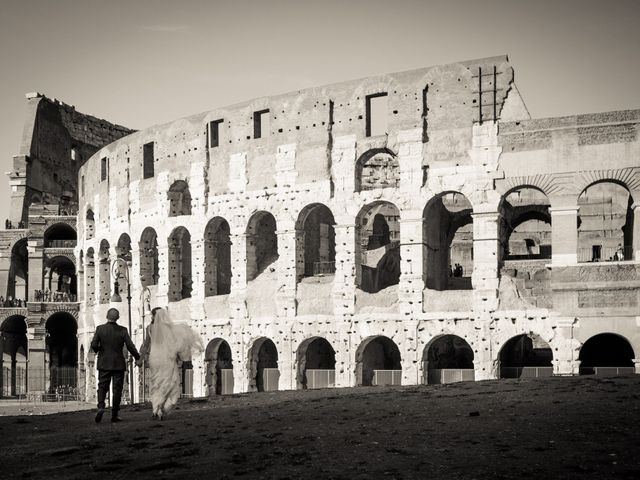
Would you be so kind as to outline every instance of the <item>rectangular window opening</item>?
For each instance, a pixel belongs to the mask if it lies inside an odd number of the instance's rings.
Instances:
[[[145,179],[150,178],[154,176],[154,141],[143,145],[143,178]]]
[[[387,92],[384,92],[366,96],[366,137],[381,135],[384,135],[388,133],[388,99]]]
[[[107,180],[108,172],[108,158],[104,156],[101,160],[101,181],[103,181]]]
[[[262,138],[264,131],[267,136],[270,130],[269,125],[269,109],[264,110],[254,112],[253,116],[254,132],[254,138],[257,139]]]
[[[224,121],[221,119],[209,122],[209,148],[214,148],[219,146],[220,142],[220,124]]]

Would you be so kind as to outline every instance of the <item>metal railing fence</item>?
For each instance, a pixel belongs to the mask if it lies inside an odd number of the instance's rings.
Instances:
[[[372,385],[377,386],[397,385],[401,385],[402,370],[373,370],[374,375]]]
[[[306,369],[305,373],[307,381],[307,389],[311,389],[330,388],[335,387],[335,369]]]

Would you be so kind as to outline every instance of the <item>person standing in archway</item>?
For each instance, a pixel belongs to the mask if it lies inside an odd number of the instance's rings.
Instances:
[[[106,396],[113,379],[112,422],[122,421],[118,415],[123,388],[126,365],[123,350],[124,345],[137,361],[140,356],[128,333],[126,328],[116,324],[120,314],[116,308],[110,308],[107,313],[107,323],[97,327],[91,343],[92,350],[98,354],[97,367],[99,372],[98,385],[98,411],[95,417],[96,424],[101,422],[104,413]]]

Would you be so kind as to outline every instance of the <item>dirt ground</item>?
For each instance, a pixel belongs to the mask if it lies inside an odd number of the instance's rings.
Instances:
[[[585,479],[640,478],[640,374],[625,378],[555,378],[528,381],[506,380],[427,386],[296,391],[235,395],[208,400],[183,401],[165,421],[152,421],[149,406],[124,408],[122,424],[110,424],[108,413],[101,424],[94,424],[94,410],[44,415],[0,417],[0,477],[4,479],[25,478],[70,479],[249,478],[282,479],[314,478],[321,479],[390,479],[431,478],[464,479],[504,478]]]

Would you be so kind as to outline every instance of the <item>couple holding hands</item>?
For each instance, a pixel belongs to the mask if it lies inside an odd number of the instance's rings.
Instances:
[[[154,419],[161,419],[177,402],[180,396],[180,368],[183,361],[191,360],[193,350],[202,352],[204,348],[200,337],[187,325],[173,323],[165,309],[157,307],[152,310],[152,322],[147,328],[146,336],[139,353],[132,341],[126,328],[118,325],[119,311],[111,307],[107,313],[107,323],[97,327],[91,343],[92,350],[98,354],[97,363],[98,373],[98,411],[95,417],[96,424],[101,422],[105,409],[105,398],[113,380],[112,410],[112,422],[122,421],[118,415],[122,394],[126,365],[123,352],[125,346],[135,359],[138,367],[142,366],[144,361],[149,368],[150,378],[149,389]]]

